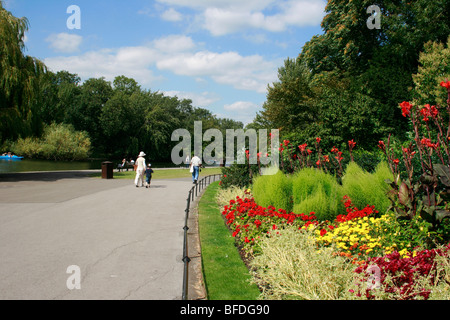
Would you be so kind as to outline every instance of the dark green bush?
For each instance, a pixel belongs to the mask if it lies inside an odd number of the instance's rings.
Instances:
[[[257,165],[239,164],[234,163],[228,167],[223,167],[222,170],[223,177],[220,183],[220,188],[226,188],[234,186],[241,188],[248,187],[252,184],[252,178],[258,174],[258,167]]]

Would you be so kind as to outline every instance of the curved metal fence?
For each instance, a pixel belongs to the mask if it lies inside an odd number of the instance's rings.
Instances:
[[[199,195],[202,190],[208,186],[211,182],[215,182],[217,177],[219,177],[219,181],[222,174],[215,174],[213,175],[205,176],[194,185],[190,190],[188,194],[187,203],[185,211],[185,224],[183,228],[184,232],[183,249],[183,256],[182,260],[184,263],[183,281],[182,296],[182,300],[187,300],[189,282],[188,284],[189,268],[189,263],[191,260],[188,254],[188,245],[187,236],[189,228],[188,225],[188,220],[190,211],[191,201],[193,202],[195,198]]]

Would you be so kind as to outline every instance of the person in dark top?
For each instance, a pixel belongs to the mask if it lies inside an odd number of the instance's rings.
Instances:
[[[152,175],[153,171],[154,172],[151,167],[151,164],[148,164],[145,172],[146,176],[146,188],[149,188],[151,183]]]

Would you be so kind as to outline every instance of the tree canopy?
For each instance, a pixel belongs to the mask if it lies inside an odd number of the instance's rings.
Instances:
[[[25,18],[16,18],[10,12],[3,8],[2,2],[0,2],[0,121],[1,125],[0,130],[0,139],[14,139],[22,135],[28,135],[42,132],[42,127],[36,111],[38,107],[39,85],[39,76],[45,72],[45,65],[37,59],[23,54],[24,44],[24,35],[28,28],[28,20]]]
[[[404,137],[407,127],[398,107],[399,103],[406,100],[412,100],[415,94],[412,90],[419,80],[420,76],[412,77],[418,72],[420,52],[430,50],[430,46],[446,43],[450,32],[448,21],[450,14],[450,0],[439,0],[431,2],[424,0],[411,1],[403,0],[389,1],[353,0],[329,0],[325,9],[326,15],[321,23],[323,34],[315,36],[305,44],[298,56],[293,59],[287,59],[278,72],[279,80],[269,86],[266,101],[263,106],[263,110],[255,119],[253,126],[262,125],[268,127],[280,128],[282,135],[301,142],[313,139],[317,136],[326,136],[331,145],[353,139],[362,147],[372,150],[378,140],[385,137],[387,133],[392,133],[400,138]],[[368,14],[366,9],[375,3],[381,10],[380,29],[370,29],[367,25]],[[435,53],[434,62],[444,58],[444,64],[448,66],[448,55]],[[431,72],[431,62],[424,61],[424,67]],[[422,84],[422,91],[431,89]]]

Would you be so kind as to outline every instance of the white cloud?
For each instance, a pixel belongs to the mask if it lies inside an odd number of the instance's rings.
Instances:
[[[44,59],[44,63],[53,71],[66,70],[79,75],[84,80],[91,78],[105,77],[106,80],[111,81],[117,76],[124,75],[134,79],[144,86],[151,85],[154,81],[158,79],[149,68],[154,62],[155,55],[154,51],[149,48],[141,47],[128,47],[117,50],[106,49],[88,52],[78,56],[62,57],[55,57]]]
[[[304,0],[300,1],[290,1],[280,2],[278,12],[272,15],[266,14],[262,11],[254,11],[252,10],[244,11],[237,8],[206,8],[203,13],[204,21],[204,28],[208,30],[212,35],[218,36],[237,32],[250,29],[259,29],[271,32],[279,32],[284,31],[291,26],[296,26],[298,27],[319,25],[323,18],[325,5],[323,1],[313,0]]]
[[[257,110],[258,112],[259,106],[253,102],[243,101],[238,101],[231,104],[224,105],[223,109],[227,112],[233,115],[232,118],[238,121],[241,121],[245,125],[252,122],[254,120]],[[220,113],[220,117],[225,118],[230,118],[230,116],[224,113]]]
[[[156,49],[163,52],[167,53],[180,52],[188,51],[195,48],[195,44],[191,38],[186,36],[180,35],[170,35],[153,41],[151,45]]]
[[[236,52],[226,52],[220,53],[208,51],[197,51],[197,46],[189,36],[172,35],[155,40],[144,46],[124,47],[117,49],[104,49],[67,57],[54,57],[45,59],[44,63],[53,70],[67,70],[77,74],[83,79],[94,77],[104,77],[108,80],[113,80],[115,76],[124,75],[133,78],[144,86],[150,86],[157,80],[162,79],[154,75],[154,68],[165,71],[169,71],[177,75],[192,77],[194,81],[211,79],[217,83],[231,86],[237,89],[254,91],[260,93],[265,93],[268,84],[277,79],[277,69],[282,61],[268,61],[259,55],[243,56]]]
[[[50,46],[54,51],[64,53],[72,53],[78,51],[83,39],[80,35],[65,33],[60,33],[56,34],[52,34],[45,40],[50,43]]]
[[[232,104],[225,105],[224,108],[225,110],[230,111],[254,111],[259,106],[252,102],[243,101],[239,101]]]
[[[167,96],[177,97],[180,99],[188,99],[192,100],[193,105],[199,107],[209,107],[215,102],[219,101],[220,99],[216,94],[208,92],[196,93],[191,92],[171,91],[166,91],[163,93]]]
[[[203,9],[212,7],[219,8],[239,8],[242,10],[261,10],[281,0],[248,0],[244,1],[240,0],[157,0],[157,2],[162,3],[166,5],[185,7],[196,9]]]
[[[181,21],[183,18],[182,14],[172,8],[170,8],[162,13],[161,16],[162,19],[168,21],[174,22]]]
[[[287,30],[290,27],[315,26],[319,25],[323,18],[326,0],[250,0],[245,1],[237,0],[212,0],[208,1],[198,0],[158,0],[158,2],[171,6],[187,7],[198,11],[196,19],[204,29],[208,30],[213,36],[218,36],[245,31],[252,29],[262,30],[272,32],[279,32]]]
[[[157,62],[157,68],[164,70],[169,70],[178,75],[191,76],[197,77],[208,76],[212,78],[217,83],[230,85],[237,89],[249,90],[264,93],[268,84],[276,80],[277,74],[277,63],[264,60],[261,55],[243,56],[235,52],[218,53],[207,51],[201,51],[194,53],[182,54],[170,56],[162,59]]]

